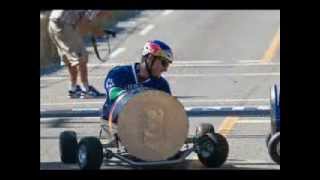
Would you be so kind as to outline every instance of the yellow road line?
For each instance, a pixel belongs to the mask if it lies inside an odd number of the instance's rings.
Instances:
[[[271,43],[270,47],[268,48],[260,62],[262,64],[266,64],[270,62],[274,56],[280,46],[280,28],[279,28]]]
[[[220,126],[218,132],[224,136],[227,136],[232,129],[239,119],[239,117],[231,116],[227,117],[226,117]]]

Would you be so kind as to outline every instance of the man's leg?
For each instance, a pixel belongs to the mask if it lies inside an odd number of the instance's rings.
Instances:
[[[80,65],[73,65],[72,67],[71,63],[67,63],[67,67],[69,74],[70,81],[69,94],[68,96],[71,98],[79,98],[80,96],[80,91],[81,93],[80,86],[77,85],[78,70],[78,66]]]
[[[89,85],[88,78],[88,74],[87,61],[88,63],[87,57],[83,59],[80,59],[79,63],[79,67],[80,77],[82,85],[82,91],[81,98],[88,98],[101,96],[101,93],[92,86]]]
[[[70,49],[75,49],[73,44],[72,43],[75,39],[72,35],[74,34],[72,30],[73,29],[66,25],[57,24],[53,21],[49,21],[48,31],[51,39],[52,41],[55,45],[62,62],[66,65],[68,70],[70,83],[69,86],[69,97],[72,98],[79,97],[80,93],[80,91],[77,95],[77,91],[79,91],[79,88],[77,85],[78,68],[74,61],[77,57],[73,56],[72,52],[69,52]]]
[[[75,87],[77,83],[78,70],[76,69],[79,67],[75,66],[71,66],[71,64],[68,64],[68,70],[70,77],[71,87]]]
[[[88,61],[86,57],[82,57],[82,59],[80,59],[79,64],[80,79],[83,87],[83,90],[87,91],[89,87],[88,77],[88,73],[87,64]]]

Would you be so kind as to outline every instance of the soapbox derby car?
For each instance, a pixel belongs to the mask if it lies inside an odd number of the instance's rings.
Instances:
[[[189,123],[187,115],[182,104],[176,98],[161,91],[145,88],[138,88],[121,95],[115,102],[110,112],[108,120],[101,119],[101,126],[97,136],[84,137],[78,140],[76,132],[72,131],[65,131],[60,134],[59,140],[61,161],[64,163],[78,163],[80,169],[100,169],[104,161],[108,161],[114,158],[126,163],[131,167],[135,168],[139,168],[170,165],[174,165],[179,163],[183,163],[192,152],[196,153],[201,163],[206,167],[212,167],[217,168],[223,165],[228,156],[229,150],[228,142],[224,136],[216,132],[212,124],[207,123],[203,123],[198,126],[192,136],[188,136],[189,132]]]

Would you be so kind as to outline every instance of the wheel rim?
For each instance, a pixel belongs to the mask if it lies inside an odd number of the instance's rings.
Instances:
[[[279,142],[276,147],[276,151],[279,156],[280,156],[280,142]]]
[[[79,163],[83,165],[87,163],[87,151],[85,146],[81,145],[79,148],[79,152],[78,155]]]
[[[212,143],[208,140],[207,140],[202,143],[204,144],[201,144],[200,151],[201,156],[205,158],[209,157],[212,153],[214,151],[214,147]]]

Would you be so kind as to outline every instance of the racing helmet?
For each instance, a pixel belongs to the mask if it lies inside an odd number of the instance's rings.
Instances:
[[[171,64],[173,60],[173,54],[171,48],[165,43],[159,40],[149,40],[151,41],[147,41],[143,49],[142,56],[144,56],[148,54],[152,54],[151,55],[160,57],[164,58],[170,62]]]

